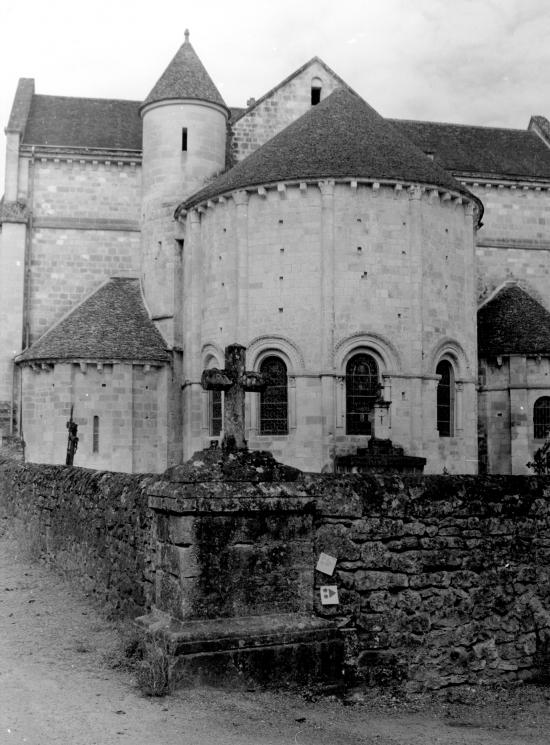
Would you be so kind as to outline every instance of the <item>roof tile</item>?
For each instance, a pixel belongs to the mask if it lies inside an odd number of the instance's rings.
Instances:
[[[501,176],[510,178],[535,179],[550,179],[550,149],[534,131],[430,122],[388,119],[392,124],[423,151],[433,153],[434,161],[444,168],[454,173],[483,175],[495,177]]]
[[[165,342],[154,324],[150,319],[142,298],[139,280],[132,278],[112,278],[33,344],[17,358],[17,362],[40,360],[56,361],[66,359],[125,360],[166,362],[170,359]]]
[[[33,95],[29,116],[23,139],[23,144],[65,147],[132,150],[142,151],[142,124],[139,115],[140,102],[120,100],[80,98],[40,95]]]
[[[550,354],[550,313],[538,302],[518,286],[505,287],[478,311],[478,352],[480,357],[484,357],[507,354]]]
[[[166,99],[198,99],[220,105],[226,108],[225,102],[203,65],[190,42],[186,39],[144,102],[143,106]]]
[[[242,161],[187,200],[182,206],[188,208],[206,199],[227,191],[265,183],[312,178],[352,178],[393,179],[430,184],[465,193],[469,193],[444,170],[432,161],[397,129],[384,119],[362,99],[348,89],[339,88]]]

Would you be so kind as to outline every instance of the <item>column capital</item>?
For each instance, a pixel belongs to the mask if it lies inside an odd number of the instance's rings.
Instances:
[[[335,183],[333,180],[323,180],[318,182],[318,186],[321,192],[322,196],[331,197],[334,195],[334,191]]]
[[[234,201],[237,206],[246,206],[249,201],[249,194],[244,189],[239,191],[233,192],[232,197]]]

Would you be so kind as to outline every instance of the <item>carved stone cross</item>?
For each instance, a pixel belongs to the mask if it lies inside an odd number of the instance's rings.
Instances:
[[[206,390],[219,390],[224,391],[223,421],[224,435],[222,443],[222,448],[229,451],[246,449],[245,430],[245,392],[259,392],[265,389],[267,382],[260,373],[245,370],[246,348],[238,344],[232,344],[225,348],[225,370],[215,368],[204,370],[201,379],[202,387]]]

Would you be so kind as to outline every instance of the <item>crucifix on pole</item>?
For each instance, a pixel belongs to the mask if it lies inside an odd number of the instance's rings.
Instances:
[[[260,392],[265,389],[267,382],[260,373],[253,371],[246,371],[246,348],[238,344],[232,344],[225,348],[225,370],[215,368],[204,370],[201,379],[202,387],[206,390],[217,390],[224,391],[224,406],[223,410],[224,422],[224,435],[222,443],[222,448],[229,451],[246,449],[245,430],[245,392]]]

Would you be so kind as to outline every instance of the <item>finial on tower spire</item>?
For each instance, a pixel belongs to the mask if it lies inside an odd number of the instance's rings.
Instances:
[[[185,37],[185,43],[187,43],[189,42],[189,38],[190,34],[189,29],[185,29],[184,35]]]

